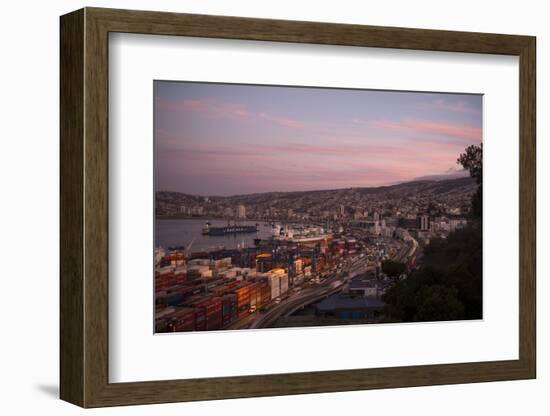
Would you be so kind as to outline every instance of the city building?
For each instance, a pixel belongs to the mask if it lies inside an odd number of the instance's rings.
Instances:
[[[233,217],[234,213],[232,208],[228,207],[226,207],[224,211],[224,215],[227,217]]]
[[[239,219],[243,219],[246,218],[246,209],[244,205],[241,204],[237,206],[237,216]]]
[[[341,294],[331,296],[323,300],[316,305],[316,311],[317,315],[325,317],[333,317],[344,320],[359,319],[378,319],[382,314],[385,303],[379,299],[363,297],[349,297]]]
[[[423,216],[420,216],[420,230],[423,231],[427,231],[430,229],[430,225],[429,216],[425,215],[421,215]]]

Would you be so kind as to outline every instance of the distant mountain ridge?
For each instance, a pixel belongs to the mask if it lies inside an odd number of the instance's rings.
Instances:
[[[208,199],[212,201],[225,201],[229,202],[242,203],[246,201],[262,200],[266,198],[291,199],[303,197],[343,195],[352,193],[365,195],[374,194],[384,194],[393,195],[398,192],[401,196],[408,194],[428,193],[439,194],[449,192],[459,192],[464,191],[473,193],[477,187],[474,179],[468,176],[453,177],[452,179],[438,179],[440,175],[434,175],[435,179],[430,176],[422,177],[409,182],[405,182],[397,184],[374,187],[342,188],[323,190],[297,191],[278,191],[227,196],[202,196],[170,191],[157,191],[156,195],[158,200],[178,198],[176,199],[187,200],[192,203],[198,203]],[[442,175],[448,178],[449,175]]]
[[[469,172],[466,170],[458,170],[456,171],[449,172],[442,174],[427,175],[420,177],[416,178],[412,181],[429,180],[433,180],[437,181],[453,179],[468,177],[469,177]]]

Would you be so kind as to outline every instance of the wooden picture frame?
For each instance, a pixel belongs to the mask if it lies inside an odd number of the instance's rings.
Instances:
[[[83,407],[94,407],[342,391],[536,378],[535,275],[536,224],[535,79],[535,37],[525,36],[475,33],[261,19],[92,8],[86,8],[61,16],[60,62],[61,70],[60,112],[61,155],[60,338],[60,395],[62,399]],[[519,56],[520,183],[519,324],[519,360],[514,360],[297,373],[126,383],[109,383],[108,372],[108,35],[115,32],[338,45],[509,55]]]

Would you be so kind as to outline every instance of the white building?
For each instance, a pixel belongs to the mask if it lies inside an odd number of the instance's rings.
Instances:
[[[420,230],[423,231],[428,231],[429,229],[429,225],[430,223],[429,218],[427,215],[424,215],[420,216]]]
[[[159,246],[155,248],[155,265],[158,265],[163,257],[166,255],[166,252],[164,248]]]
[[[451,219],[449,222],[449,228],[451,232],[457,230],[455,229],[461,228],[465,226],[467,222],[465,219]]]
[[[237,217],[241,219],[247,218],[246,217],[246,210],[245,206],[241,204],[237,206]]]
[[[381,228],[378,220],[375,220],[370,230],[370,231],[372,234],[377,236],[381,234]]]
[[[288,274],[282,269],[274,269],[264,274],[267,279],[271,292],[271,299],[275,299],[283,294],[288,291]]]

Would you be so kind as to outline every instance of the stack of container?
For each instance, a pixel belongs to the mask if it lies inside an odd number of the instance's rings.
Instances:
[[[188,300],[190,297],[195,296],[201,293],[202,289],[200,285],[181,284],[181,285],[172,286],[162,291],[156,291],[156,304],[168,306],[175,306],[183,302]]]
[[[223,285],[225,283],[225,279],[220,279],[214,278],[212,279],[204,280],[202,284],[206,290],[210,292],[212,290]]]
[[[225,282],[222,284],[216,287],[210,289],[209,291],[216,296],[222,296],[231,291],[235,289],[235,287],[240,283],[236,280],[232,280],[234,281]]]
[[[196,327],[196,310],[193,308],[178,308],[170,317],[168,325],[169,332],[181,332],[194,331]]]
[[[222,303],[220,298],[213,298],[208,304],[206,311],[206,330],[216,330],[222,328]]]
[[[209,267],[210,266],[204,265],[190,265],[187,270],[187,274],[189,278],[194,280],[199,279],[211,278],[213,274]]]
[[[181,284],[186,282],[187,280],[187,274],[186,267],[178,267],[174,269],[173,274],[175,280],[177,284]]]
[[[249,310],[253,312],[257,310],[261,305],[261,298],[260,283],[255,282],[255,283],[250,284],[249,288],[250,298],[250,306]]]
[[[170,332],[167,324],[168,323],[166,319],[160,318],[162,319],[159,319],[155,320],[155,333],[161,333]]]
[[[279,276],[280,282],[280,293],[281,295],[287,292],[289,287],[288,276],[287,274],[284,274]]]
[[[266,304],[270,301],[271,297],[271,293],[270,288],[267,281],[264,281],[260,283],[260,300],[261,306],[262,306]]]
[[[250,284],[246,283],[235,290],[235,293],[237,298],[238,318],[241,318],[245,316],[249,313],[250,305]]]
[[[155,319],[162,319],[167,317],[174,313],[177,310],[173,307],[167,307],[165,308],[157,308],[155,315]]]
[[[195,330],[198,331],[205,331],[206,329],[206,319],[205,310],[202,308],[198,308],[196,309],[195,310]]]
[[[318,257],[316,261],[316,267],[315,269],[316,271],[320,271],[324,269],[327,265],[326,261],[324,257]]]
[[[184,257],[183,252],[172,252],[166,256],[165,255],[165,259],[168,259],[171,265],[175,266],[183,264],[184,260]]]
[[[237,319],[238,306],[237,305],[237,296],[234,294],[229,294],[221,297],[222,305],[222,327],[226,327],[230,324]]]
[[[177,283],[175,275],[171,272],[161,273],[157,273],[155,277],[155,292],[158,292],[176,284]]]
[[[356,239],[349,238],[346,243],[348,254],[355,254],[356,251],[357,241]]]
[[[159,333],[164,332],[168,332],[168,328],[167,326],[169,319],[170,315],[175,312],[175,308],[171,307],[165,307],[157,305],[156,309],[155,318],[155,332]]]
[[[241,270],[237,268],[231,268],[218,273],[217,275],[220,277],[231,279],[235,279],[239,273],[237,273]]]
[[[222,268],[226,268],[231,267],[232,263],[232,261],[231,257],[226,257],[224,258],[218,259],[213,261],[213,267],[217,269]]]
[[[209,266],[210,262],[211,261],[207,258],[194,258],[190,260],[189,259],[188,264],[190,266]]]
[[[271,274],[267,276],[269,289],[270,289],[271,299],[274,299],[280,296],[281,292],[280,291],[280,281],[278,276],[273,274]]]
[[[220,329],[222,325],[222,303],[220,298],[203,298],[193,303],[191,306],[204,312],[204,326],[205,330],[211,330]]]
[[[341,256],[343,256],[346,248],[346,244],[345,240],[338,240],[333,243],[333,252],[338,255]]]
[[[175,306],[179,304],[185,300],[186,298],[186,292],[182,290],[183,291],[177,291],[169,293],[167,293],[163,296],[157,296],[157,303],[163,304],[167,306]]]

